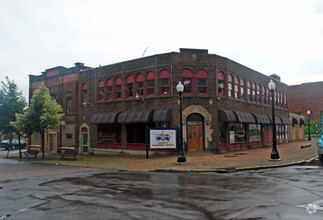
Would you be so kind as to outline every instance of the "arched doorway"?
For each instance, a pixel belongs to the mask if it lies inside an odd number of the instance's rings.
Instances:
[[[84,126],[81,130],[81,149],[82,153],[88,153],[88,129],[85,127]]]
[[[205,150],[204,145],[204,118],[202,115],[195,113],[193,113],[187,117],[186,123],[187,137],[187,146],[189,151],[203,151]]]

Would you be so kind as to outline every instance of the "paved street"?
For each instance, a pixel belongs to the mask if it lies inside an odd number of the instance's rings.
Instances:
[[[321,183],[323,179],[323,168],[317,160],[315,166],[296,166],[221,174],[215,173],[165,173],[124,171],[83,168],[71,166],[51,165],[4,159],[0,159],[0,188],[1,192],[0,209],[0,219],[323,219],[323,188]]]

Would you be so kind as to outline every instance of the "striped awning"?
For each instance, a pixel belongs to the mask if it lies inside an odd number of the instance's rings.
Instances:
[[[151,122],[152,116],[154,112],[154,110],[139,110],[137,111],[125,111],[120,113],[117,120],[118,123],[125,123],[123,124],[132,123],[144,123]]]
[[[90,119],[90,123],[95,124],[111,124],[116,123],[116,121],[117,117],[120,112],[99,112],[101,113],[96,113],[92,115]]]
[[[247,112],[233,111],[236,115],[237,117],[237,121],[241,123],[246,123],[255,124],[256,122],[256,120],[252,113]]]
[[[236,116],[234,112],[230,110],[219,110],[218,112],[219,122],[225,122],[229,123],[233,122],[237,122],[237,120]]]
[[[259,124],[271,124],[271,119],[268,115],[262,114],[258,114],[252,113],[256,119],[256,123]]]
[[[171,120],[171,109],[156,109],[153,114],[153,122],[170,122]]]

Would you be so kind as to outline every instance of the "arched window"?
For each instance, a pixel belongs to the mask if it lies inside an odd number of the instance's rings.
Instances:
[[[248,102],[252,102],[251,88],[252,86],[250,81],[248,81],[247,86],[247,92],[248,98]]]
[[[103,101],[104,99],[104,93],[105,95],[104,87],[104,83],[101,79],[98,83],[98,94],[97,92],[98,96],[98,101]]]
[[[192,71],[188,69],[184,69],[181,73],[181,81],[184,86],[184,89],[183,94],[193,94],[193,73]]]
[[[133,98],[134,93],[133,82],[133,77],[130,75],[129,75],[126,80],[126,98]]]
[[[218,75],[218,95],[221,96],[225,96],[225,76],[223,72],[219,72]]]
[[[266,88],[267,98],[267,105],[271,105],[272,104],[271,101],[271,95],[269,89],[270,88]]]
[[[106,100],[112,100],[113,98],[113,86],[112,88],[113,84],[112,79],[108,79],[106,82],[107,93],[106,96]]]
[[[245,81],[242,79],[240,79],[240,98],[243,100],[245,100]]]
[[[233,78],[231,74],[228,76],[228,95],[229,97],[233,97],[234,96],[233,91]]]
[[[261,99],[260,101],[261,97],[260,95],[261,93],[261,89],[259,84],[257,84],[257,102],[260,103],[261,103]]]
[[[234,98],[239,99],[240,98],[239,89],[239,79],[236,75],[236,77],[234,77]]]
[[[144,94],[144,85],[143,87],[144,78],[142,74],[141,73],[137,75],[136,78],[136,96],[138,93],[138,96],[143,96]]]
[[[208,73],[204,70],[200,70],[196,73],[197,83],[197,94],[200,95],[208,95],[209,92],[208,85],[209,87],[208,82]]]
[[[82,88],[81,91],[82,89],[81,94],[81,103],[84,104],[82,103],[87,103],[88,99],[87,90],[87,84],[85,83],[82,84]]]
[[[114,93],[115,91],[115,99],[121,99],[121,82],[122,82],[120,77],[117,77],[115,80],[115,85],[114,83],[115,88]]]
[[[274,94],[275,94],[274,98],[274,102],[276,106],[277,108],[278,106],[278,98],[277,94],[278,96],[277,91],[275,91]]]
[[[287,95],[285,93],[284,98],[284,106],[287,110],[288,107],[287,104]]]
[[[262,93],[262,101],[263,105],[267,105],[267,95],[266,88],[267,87],[263,86]]]
[[[154,73],[152,72],[148,72],[146,76],[146,96],[154,96]]]
[[[257,102],[256,91],[256,84],[254,83],[252,83],[252,98],[253,102]]]
[[[162,70],[159,75],[159,94],[162,95],[169,95],[170,93],[170,75],[168,71],[166,70]]]

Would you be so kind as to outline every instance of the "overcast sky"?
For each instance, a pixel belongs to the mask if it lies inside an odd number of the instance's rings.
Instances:
[[[86,66],[96,67],[133,59],[140,58],[148,46],[145,56],[175,51],[179,53],[179,48],[185,48],[208,49],[209,53],[226,57],[266,75],[275,73],[281,77],[281,81],[289,85],[293,85],[308,82],[323,81],[323,0],[317,0],[137,0],[0,0],[0,80],[4,80],[6,76],[15,81],[24,96],[28,97],[28,89],[29,75],[40,75],[44,70],[58,66],[72,67],[77,62],[83,62]]]

